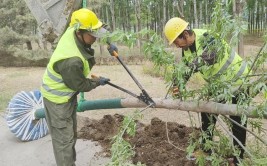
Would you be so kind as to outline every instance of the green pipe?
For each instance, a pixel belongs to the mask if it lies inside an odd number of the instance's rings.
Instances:
[[[45,112],[44,108],[39,108],[41,109],[37,109],[34,114],[36,119],[46,118],[45,117]]]
[[[86,101],[86,100],[78,104],[77,112],[83,112],[87,110],[105,109],[106,109],[123,108],[121,104],[121,98],[116,98],[114,99],[108,99],[98,100]]]
[[[121,98],[114,98],[116,99],[111,99],[95,100],[89,101],[83,100],[81,103],[81,100],[78,104],[77,112],[83,112],[87,110],[107,109],[113,109],[120,108],[124,108],[121,104]],[[36,119],[46,118],[45,117],[45,113],[44,108],[40,108],[42,109],[37,109],[34,114]]]

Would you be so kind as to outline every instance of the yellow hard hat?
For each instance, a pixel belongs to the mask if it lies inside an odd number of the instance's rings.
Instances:
[[[189,23],[180,18],[176,17],[172,18],[166,23],[164,30],[164,33],[166,37],[169,42],[169,45],[171,45],[174,41],[187,27]]]
[[[70,27],[79,26],[76,28],[80,29],[91,30],[95,30],[100,28],[103,24],[97,17],[95,13],[92,11],[88,9],[84,8],[78,10],[73,12],[71,18],[70,25],[69,25]]]

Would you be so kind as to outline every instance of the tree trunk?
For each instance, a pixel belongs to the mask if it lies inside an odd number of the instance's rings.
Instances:
[[[199,4],[199,18],[198,27],[203,24],[204,20],[203,22],[203,9],[202,11],[203,7],[203,3],[201,1]]]
[[[178,4],[176,4],[178,13],[179,13],[180,17],[184,19],[183,6],[184,8],[184,0],[179,0]]]
[[[196,0],[193,1],[194,5],[194,27],[198,27],[198,22],[197,9],[197,4]]]
[[[155,102],[155,104],[154,108],[172,109],[184,111],[197,112],[205,112],[215,114],[242,116],[242,113],[248,116],[248,117],[255,118],[259,117],[258,113],[257,115],[257,110],[255,110],[255,107],[249,107],[245,110],[242,108],[238,108],[237,105],[233,104],[223,104],[214,102],[196,101],[183,101],[170,99],[156,98],[151,99]],[[85,101],[80,104],[79,103],[79,108],[78,112],[82,112],[88,110],[105,109],[128,108],[143,108],[147,107],[147,105],[141,101],[135,98],[126,98],[124,99],[113,99],[95,100]],[[266,120],[267,117],[267,112],[266,110],[263,114],[263,115]]]
[[[115,17],[114,4],[114,0],[110,0],[110,8],[111,14],[112,26],[112,30],[113,32],[116,28]]]
[[[243,39],[244,41],[243,37],[244,38],[242,34],[240,32],[238,35],[239,40],[238,45],[238,54],[242,57],[244,57],[244,43]],[[236,15],[239,19],[243,18],[239,15],[242,14],[243,7],[243,3],[245,3],[240,1],[242,0],[236,0]]]
[[[240,1],[242,0],[233,0],[233,4],[234,2],[233,6],[234,10],[233,8],[234,12],[233,10],[235,17],[237,17],[238,19],[242,19],[240,15],[241,15],[243,8],[243,2]],[[242,57],[244,57],[244,47],[243,40],[243,36],[240,32],[238,35],[239,40],[238,45],[238,54]]]
[[[111,25],[109,15],[109,11],[107,6],[105,6],[105,11],[106,15],[105,13],[106,17],[106,22],[110,27]]]
[[[167,4],[166,6],[166,0],[163,0],[163,16],[161,20],[162,29],[161,33],[162,31],[161,36],[164,36],[163,32],[164,28],[164,24],[166,23],[166,8]]]
[[[208,24],[208,4],[207,0],[204,1],[205,5],[205,24]]]
[[[127,0],[127,4],[125,17],[126,25],[126,29],[127,31],[131,31],[131,26],[130,15],[131,11],[130,13],[131,7],[129,5],[129,0]]]
[[[136,23],[136,29],[138,33],[141,29],[141,9],[140,0],[135,0],[135,9]],[[140,40],[137,40],[137,47],[140,48],[141,48],[141,45]]]
[[[29,41],[26,41],[27,48],[28,50],[32,50],[32,46],[31,41],[27,40]]]
[[[260,13],[259,8],[260,4],[259,3],[255,3],[257,4],[256,9],[256,32],[259,37],[260,22],[260,17],[259,19],[260,15],[259,17]]]

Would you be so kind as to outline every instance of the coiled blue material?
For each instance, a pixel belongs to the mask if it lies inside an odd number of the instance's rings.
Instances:
[[[7,124],[10,129],[15,135],[17,137],[21,140],[24,141],[29,141],[36,140],[47,135],[48,133],[48,129],[47,124],[45,118],[39,119],[35,119],[35,111],[38,109],[43,108],[43,102],[41,94],[39,90],[34,90],[36,91],[25,92],[23,91],[16,94],[11,100],[8,105],[6,114],[6,118]]]

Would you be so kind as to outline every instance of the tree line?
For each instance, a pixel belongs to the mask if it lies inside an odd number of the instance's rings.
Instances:
[[[211,13],[213,12],[215,5],[215,0],[145,0],[111,0],[107,1],[101,0],[88,0],[88,7],[94,10],[107,24],[111,26],[112,30],[121,29],[125,31],[139,31],[144,28],[150,29],[155,31],[161,33],[167,20],[173,17],[181,17],[190,22],[192,27],[198,28],[211,23]],[[248,0],[244,1],[240,0],[221,0],[222,5],[227,5],[231,7],[227,9],[230,14],[239,16],[243,21],[247,22],[248,33],[262,33],[267,27],[267,1],[263,0]]]
[[[87,4],[88,8],[96,12],[103,22],[109,25],[112,31],[118,30],[119,29],[125,32],[138,32],[143,29],[147,29],[152,30],[161,35],[165,24],[167,20],[173,17],[181,17],[190,22],[190,26],[193,28],[200,28],[211,23],[211,13],[213,12],[216,0],[122,0],[87,0]],[[0,13],[1,11],[0,33],[2,37],[0,41],[0,50],[6,52],[13,54],[18,50],[18,46],[24,44],[27,50],[32,50],[32,42],[38,41],[38,27],[36,22],[26,5],[25,0],[0,0]],[[244,1],[240,0],[221,0],[221,4],[227,6],[226,10],[232,15],[237,17],[244,22],[247,28],[247,33],[260,35],[264,33],[267,27],[267,0],[248,0]]]

